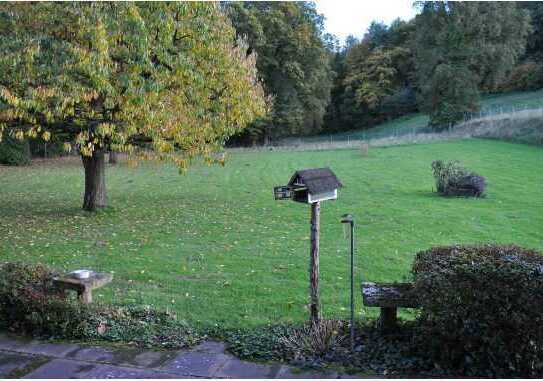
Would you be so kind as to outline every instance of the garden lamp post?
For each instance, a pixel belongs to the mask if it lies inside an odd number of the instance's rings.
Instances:
[[[354,219],[352,215],[348,214],[344,214],[341,219],[341,223],[350,225],[350,288],[351,286],[350,293],[350,338],[351,350],[353,350],[354,344]]]

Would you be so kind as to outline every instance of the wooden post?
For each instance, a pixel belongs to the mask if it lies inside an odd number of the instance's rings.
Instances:
[[[392,331],[396,328],[397,320],[397,308],[393,307],[382,307],[381,309],[379,323],[379,328],[383,331],[388,332]]]
[[[309,270],[310,274],[310,302],[311,322],[315,324],[320,322],[319,284],[319,243],[320,221],[320,202],[311,203],[311,235],[310,266]]]

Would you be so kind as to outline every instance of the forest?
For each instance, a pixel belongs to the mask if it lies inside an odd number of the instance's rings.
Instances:
[[[481,95],[541,89],[543,85],[543,2],[415,2],[419,14],[409,22],[398,19],[389,25],[374,21],[361,39],[350,35],[342,45],[336,37],[325,32],[323,16],[318,13],[313,2],[231,2],[222,4],[239,36],[247,40],[249,53],[256,52],[258,72],[267,94],[272,97],[272,110],[266,117],[258,119],[240,134],[230,139],[229,144],[265,144],[282,137],[326,134],[341,131],[369,129],[382,122],[418,111],[426,112],[430,117],[429,125],[436,131],[453,125],[467,114],[479,111]]]

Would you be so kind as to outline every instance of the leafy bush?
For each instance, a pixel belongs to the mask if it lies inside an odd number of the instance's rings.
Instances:
[[[201,338],[186,324],[168,313],[140,307],[134,308],[99,305],[100,304],[85,305],[56,288],[53,283],[54,271],[42,265],[32,265],[21,263],[6,263],[0,266],[0,323],[9,329],[18,333],[67,339],[100,340],[115,342],[135,343],[140,346],[157,346],[167,348],[180,348],[193,345]]]
[[[435,361],[444,367],[457,369],[458,373],[466,376],[505,377],[531,377],[543,375],[543,257],[541,253],[513,246],[487,246],[465,246],[439,247],[417,253],[412,269],[415,285],[421,303],[420,330],[418,337]]]
[[[0,142],[0,164],[19,166],[22,165],[28,165],[31,159],[29,145],[27,141],[19,141],[12,137],[8,136],[4,136]]]
[[[467,196],[480,197],[484,195],[486,184],[485,178],[469,171],[460,165],[457,161],[453,161],[445,163],[441,160],[437,160],[432,163],[433,174],[436,181],[437,192],[445,196]]]

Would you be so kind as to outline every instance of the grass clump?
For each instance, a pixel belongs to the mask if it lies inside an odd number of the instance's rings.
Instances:
[[[538,252],[514,246],[463,246],[439,247],[417,253],[413,266],[415,288],[421,303],[420,329],[418,335],[420,345],[426,348],[436,362],[462,376],[477,377],[542,377],[543,368],[543,256]]]
[[[342,334],[343,322],[336,320],[322,320],[321,322],[308,324],[293,330],[287,335],[280,337],[280,342],[287,348],[298,356],[323,356],[334,348],[340,346],[346,337]]]

